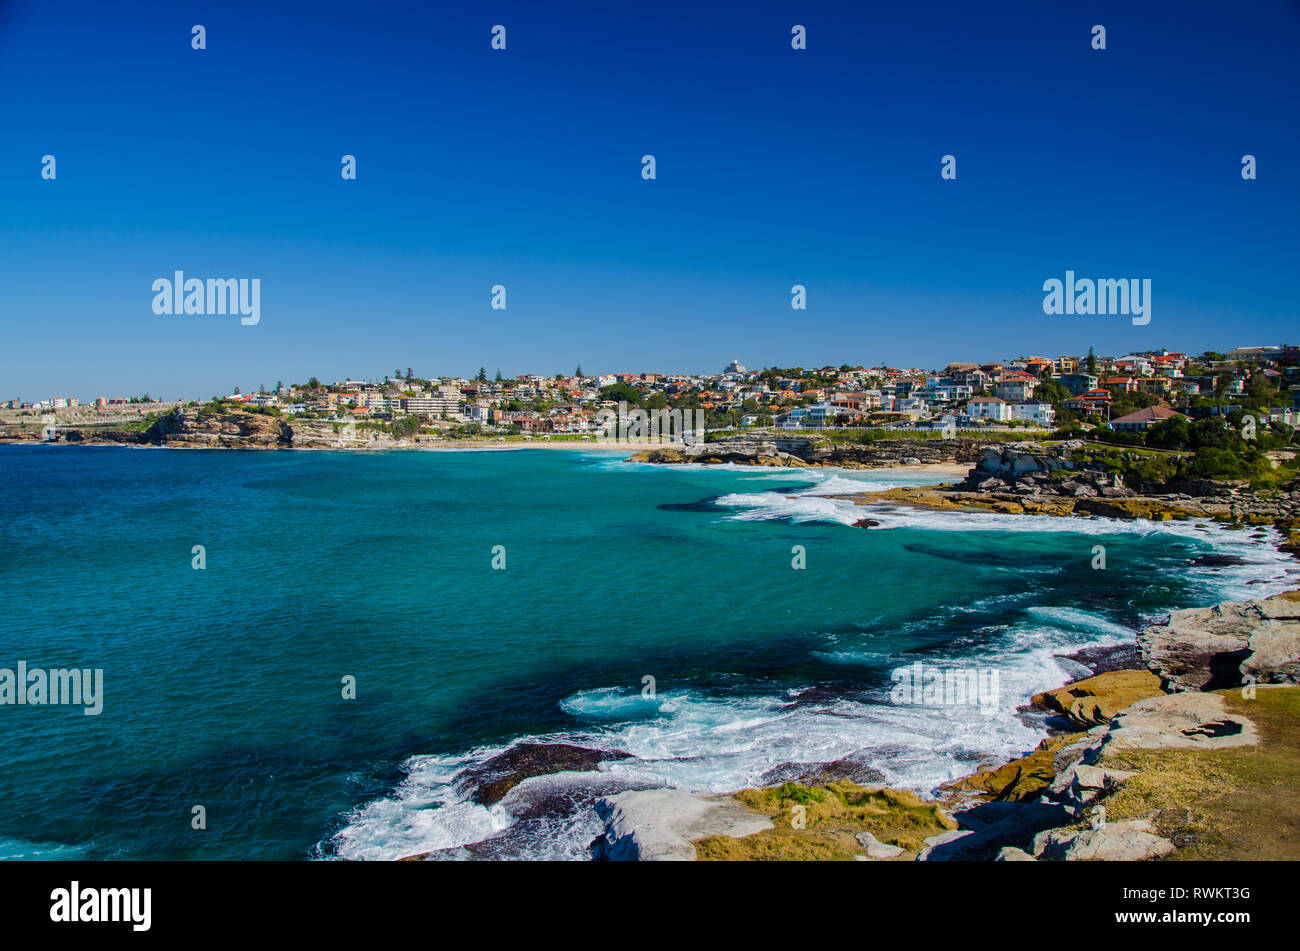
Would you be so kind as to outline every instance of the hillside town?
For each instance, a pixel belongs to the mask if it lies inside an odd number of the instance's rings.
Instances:
[[[1173,417],[1194,420],[1250,409],[1261,421],[1293,425],[1300,417],[1300,346],[1247,346],[1194,356],[1165,350],[1118,355],[1026,356],[994,363],[953,362],[941,369],[841,366],[748,369],[736,360],[715,374],[624,372],[586,375],[579,366],[571,376],[531,374],[508,378],[481,369],[474,378],[420,377],[410,368],[379,379],[347,379],[326,384],[316,379],[214,396],[210,404],[284,417],[368,425],[400,436],[423,432],[452,438],[497,435],[533,437],[584,437],[597,432],[600,411],[622,407],[703,411],[709,430],[773,429],[786,431],[867,428],[926,431],[939,429],[1048,431],[1079,426],[1138,434]],[[79,422],[137,418],[200,402],[192,400],[162,401],[146,396],[97,398],[87,405],[69,397],[0,402],[6,420],[43,415]]]

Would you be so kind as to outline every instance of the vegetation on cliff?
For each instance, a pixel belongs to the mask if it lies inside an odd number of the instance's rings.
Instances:
[[[1105,799],[1107,822],[1151,816],[1159,833],[1179,846],[1172,860],[1294,859],[1300,856],[1300,743],[1296,739],[1300,721],[1300,687],[1256,687],[1253,698],[1243,697],[1240,688],[1221,691],[1229,710],[1249,717],[1259,730],[1258,745],[1215,751],[1167,749],[1127,751],[1109,762],[1112,767],[1138,772]]]
[[[881,843],[915,853],[921,849],[925,838],[955,829],[957,824],[936,803],[925,801],[911,792],[882,788],[863,787],[846,779],[810,787],[792,782],[764,789],[746,789],[734,796],[752,810],[770,817],[775,828],[740,838],[713,836],[696,842],[697,858],[708,860],[850,860],[867,853],[857,836],[868,832]]]

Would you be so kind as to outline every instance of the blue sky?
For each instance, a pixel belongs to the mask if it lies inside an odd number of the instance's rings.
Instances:
[[[1238,5],[1035,2],[876,4],[735,2],[414,4],[96,3],[0,1],[0,399],[139,394],[196,397],[288,381],[380,376],[410,366],[422,374],[520,373],[719,370],[732,357],[752,366],[855,363],[929,366],[1022,355],[1296,342],[1300,3],[1265,0]],[[1044,315],[1042,283],[1069,268],[1081,276],[1152,279],[1152,322],[1138,328],[1122,317]],[[261,279],[261,322],[153,314],[151,283],[179,268],[189,277]],[[1259,180],[1241,180],[1241,155],[1257,156]],[[793,283],[808,287],[808,310],[790,310]],[[791,50],[790,27],[807,26],[808,50]],[[341,155],[357,156],[357,181],[340,178]],[[507,287],[508,309],[489,309],[490,287]],[[656,155],[658,180],[642,181],[640,157]],[[957,180],[940,179],[941,155],[956,155]],[[207,27],[207,50],[190,49],[191,25]],[[1107,26],[1107,50],[1090,48],[1092,24]],[[507,26],[507,50],[490,49],[490,28]],[[42,155],[56,156],[57,180],[41,180]]]

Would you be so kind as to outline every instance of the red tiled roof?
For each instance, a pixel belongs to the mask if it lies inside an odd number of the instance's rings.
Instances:
[[[1112,425],[1121,423],[1156,422],[1175,417],[1187,418],[1184,415],[1167,407],[1154,406],[1144,408],[1111,421]]]

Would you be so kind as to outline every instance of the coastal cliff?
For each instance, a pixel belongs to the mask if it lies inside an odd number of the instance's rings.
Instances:
[[[376,429],[323,420],[285,420],[276,415],[235,410],[216,412],[192,408],[174,410],[131,427],[103,426],[59,426],[47,432],[32,428],[10,430],[0,435],[0,442],[64,444],[69,445],[125,445],[179,448],[250,449],[378,449],[407,447],[409,442]]]
[[[935,799],[826,776],[737,792],[729,809],[716,798],[672,790],[631,791],[603,799],[597,810],[608,826],[593,846],[596,858],[658,860],[1044,861],[1262,858],[1300,858],[1300,801],[1292,794],[1300,778],[1300,590],[1260,600],[1175,612],[1167,622],[1149,626],[1138,639],[1145,669],[1107,671],[1034,697],[1032,705],[1055,717],[1059,731],[1022,758],[987,768],[941,787]]]
[[[177,447],[196,448],[280,448],[290,445],[293,432],[287,424],[275,417],[248,413],[227,413],[211,414],[193,410],[178,410],[160,418],[141,433],[141,442]]]

